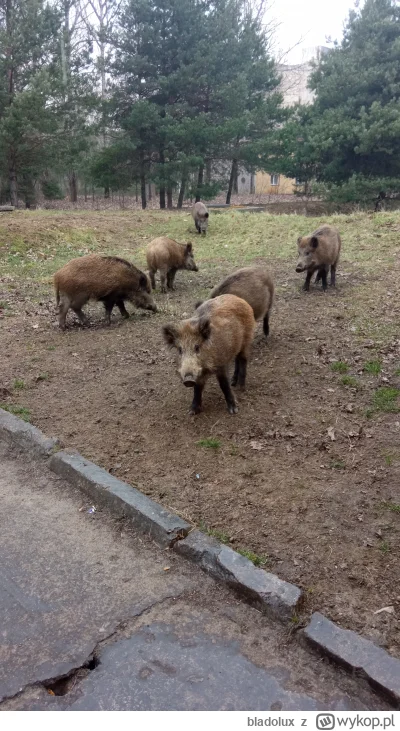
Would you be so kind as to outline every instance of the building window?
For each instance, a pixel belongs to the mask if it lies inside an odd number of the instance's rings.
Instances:
[[[270,182],[271,186],[278,186],[280,181],[280,177],[279,174],[272,174],[270,177]]]

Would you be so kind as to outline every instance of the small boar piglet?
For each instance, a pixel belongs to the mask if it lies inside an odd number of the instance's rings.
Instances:
[[[245,386],[248,359],[255,326],[253,311],[249,304],[242,299],[229,294],[206,301],[200,306],[193,317],[176,324],[168,324],[163,327],[163,335],[167,344],[177,349],[179,356],[179,373],[184,385],[194,389],[194,396],[190,412],[195,415],[201,411],[203,390],[208,377],[215,374],[226,401],[229,413],[237,413],[237,404],[228,379],[228,366],[235,358],[235,368],[232,385]]]
[[[207,208],[203,202],[199,201],[194,206],[192,212],[192,216],[194,220],[196,229],[199,234],[203,233],[206,234],[207,229],[208,225],[209,215]]]
[[[54,274],[54,284],[59,315],[59,327],[64,330],[66,326],[66,317],[68,310],[72,307],[82,324],[87,324],[87,319],[81,308],[90,300],[100,301],[104,304],[106,315],[106,322],[110,325],[112,309],[116,305],[124,318],[128,318],[129,314],[125,307],[124,303],[127,299],[138,307],[156,312],[157,308],[151,294],[151,287],[147,276],[128,261],[117,257],[93,254],[73,259]]]
[[[327,290],[327,276],[330,268],[331,275],[330,280],[331,286],[335,287],[336,279],[336,269],[340,254],[341,246],[341,239],[337,229],[325,224],[308,236],[298,238],[298,259],[296,267],[296,272],[306,272],[306,279],[303,288],[304,291],[309,291],[310,283],[313,274],[317,271],[316,284],[321,278],[323,291]]]
[[[198,268],[194,259],[192,242],[181,244],[167,237],[159,237],[150,242],[147,248],[146,255],[151,283],[153,290],[156,286],[155,275],[158,269],[160,273],[161,292],[166,293],[167,289],[174,290],[174,281],[177,270],[188,270],[197,272]]]
[[[255,320],[258,321],[263,320],[263,328],[266,338],[269,333],[269,318],[274,296],[274,285],[270,272],[262,266],[253,266],[240,269],[230,274],[217,285],[210,293],[209,298],[211,299],[224,294],[232,294],[243,299],[252,307]],[[197,309],[201,302],[196,304]]]

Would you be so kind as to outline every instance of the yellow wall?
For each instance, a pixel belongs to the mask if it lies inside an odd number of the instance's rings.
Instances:
[[[255,181],[255,194],[259,194],[270,195],[270,194],[285,195],[293,194],[295,189],[295,181],[291,179],[286,178],[282,175],[279,176],[279,185],[271,185],[271,175],[262,171],[257,171]]]

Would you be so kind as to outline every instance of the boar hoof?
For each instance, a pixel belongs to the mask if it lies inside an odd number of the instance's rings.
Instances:
[[[193,416],[200,414],[202,409],[200,408],[202,407],[194,407],[192,406],[189,411],[189,414]]]
[[[230,405],[228,408],[229,413],[233,415],[238,413],[238,407],[235,405]]]
[[[304,285],[302,289],[305,292],[309,292],[310,288],[309,285]]]

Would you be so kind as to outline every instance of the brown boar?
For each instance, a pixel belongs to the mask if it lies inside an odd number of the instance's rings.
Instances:
[[[323,291],[327,290],[327,276],[330,267],[331,274],[330,279],[331,286],[335,287],[336,275],[336,269],[339,258],[341,247],[341,239],[337,229],[328,225],[324,225],[319,228],[310,235],[298,238],[298,259],[296,267],[296,272],[307,272],[303,290],[309,292],[310,281],[314,273],[317,272],[316,283],[321,279]]]
[[[198,270],[194,260],[193,251],[193,247],[191,243],[181,244],[167,237],[159,237],[150,242],[147,248],[146,255],[149,272],[152,288],[155,289],[155,273],[159,270],[160,274],[161,292],[165,293],[168,288],[174,291],[174,280],[177,271],[183,269],[197,272]]]
[[[254,317],[256,321],[263,320],[263,328],[266,338],[269,333],[269,316],[273,301],[274,291],[274,286],[271,275],[268,270],[260,266],[253,266],[239,269],[229,275],[213,289],[209,296],[209,300],[224,294],[232,294],[245,300],[253,309]],[[201,302],[196,304],[196,308],[200,307]]]
[[[201,411],[203,390],[209,375],[215,374],[226,401],[229,413],[237,413],[238,408],[228,378],[228,365],[235,358],[235,370],[231,385],[245,387],[247,363],[255,326],[253,311],[249,304],[242,299],[231,294],[226,294],[207,301],[200,305],[193,317],[176,324],[168,324],[163,327],[164,340],[171,346],[177,348],[180,358],[179,371],[183,384],[194,389],[194,396],[190,412],[196,414]]]
[[[205,204],[199,201],[194,206],[192,211],[192,215],[194,220],[197,231],[200,235],[202,233],[206,234],[207,228],[208,226],[209,214],[205,205]]]
[[[112,309],[116,305],[124,318],[128,318],[129,314],[125,308],[124,301],[128,300],[132,302],[138,307],[156,312],[157,308],[151,295],[150,283],[146,275],[129,262],[117,257],[92,254],[72,260],[54,274],[54,283],[59,314],[59,325],[61,329],[65,330],[66,316],[70,307],[74,310],[83,325],[88,321],[81,308],[91,299],[103,302],[106,313],[106,322],[110,325]]]

